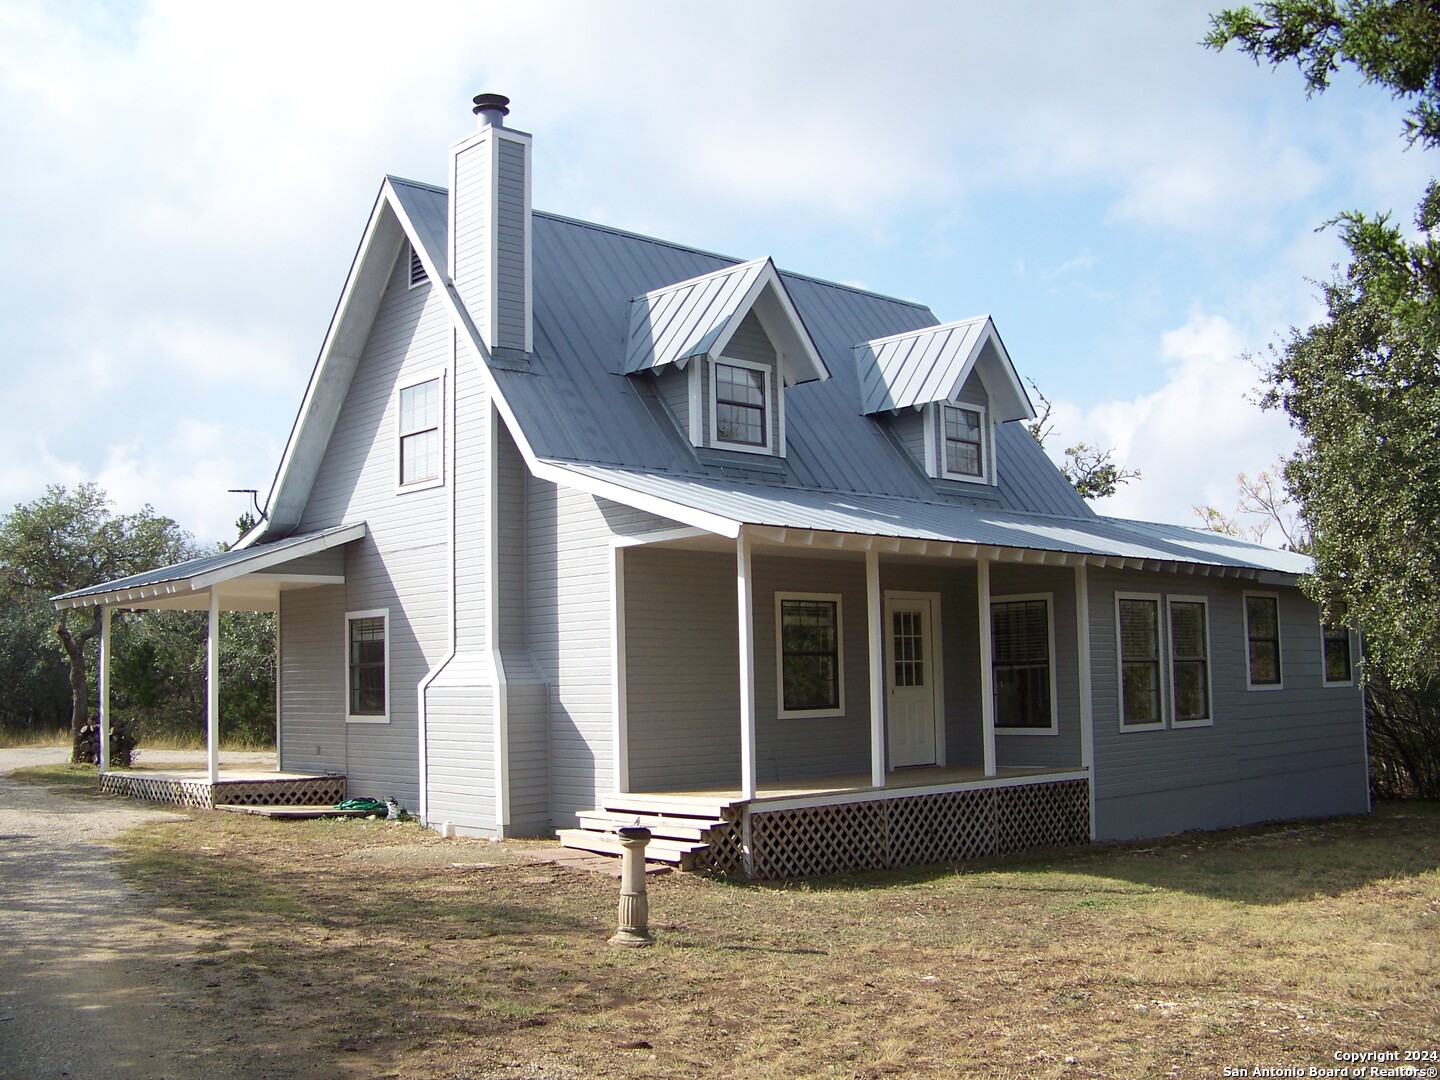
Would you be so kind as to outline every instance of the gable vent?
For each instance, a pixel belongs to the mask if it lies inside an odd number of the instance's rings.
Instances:
[[[410,251],[409,284],[411,288],[424,284],[429,280],[426,270],[417,250],[411,244]]]

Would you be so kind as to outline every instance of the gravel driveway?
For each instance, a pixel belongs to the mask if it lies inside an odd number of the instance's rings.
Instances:
[[[65,760],[69,748],[0,749],[0,1033],[0,1078],[164,1078],[178,1080],[236,1075],[222,1055],[226,1034],[206,1030],[203,1006],[189,982],[172,974],[176,967],[188,968],[194,941],[141,900],[115,873],[113,843],[119,834],[138,825],[177,819],[177,815],[124,799],[74,799],[8,778],[14,768]],[[193,765],[203,762],[203,754],[156,753],[145,757],[145,765]],[[226,762],[273,763],[273,755],[225,755]]]

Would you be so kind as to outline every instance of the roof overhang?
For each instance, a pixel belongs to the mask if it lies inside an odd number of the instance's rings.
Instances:
[[[209,608],[212,593],[217,597],[222,610],[277,611],[281,591],[344,583],[342,546],[367,535],[364,522],[288,538],[274,543],[233,549],[55,597],[51,602],[60,610],[87,607],[196,610]]]

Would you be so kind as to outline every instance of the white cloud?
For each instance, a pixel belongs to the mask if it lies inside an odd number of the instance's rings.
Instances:
[[[1256,367],[1242,356],[1248,344],[1238,327],[1221,316],[1196,314],[1182,326],[1163,334],[1158,351],[1166,366],[1165,381],[1158,390],[1132,398],[1107,401],[1085,408],[1057,401],[1055,414],[1058,436],[1050,441],[1056,457],[1065,445],[1080,441],[1115,450],[1115,461],[1141,471],[1143,478],[1121,487],[1115,496],[1096,504],[1102,514],[1195,525],[1192,506],[1210,504],[1228,512],[1236,500],[1235,478],[1242,472],[1253,475],[1293,448],[1295,439],[1282,414],[1262,411],[1253,401],[1259,379]]]

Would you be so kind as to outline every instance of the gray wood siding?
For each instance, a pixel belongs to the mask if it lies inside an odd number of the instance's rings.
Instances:
[[[756,555],[752,558],[755,654],[757,779],[763,781],[870,771],[870,707],[865,565],[863,561]],[[776,638],[776,592],[836,593],[841,596],[845,716],[810,718],[779,717],[778,703],[779,663]],[[734,607],[734,569],[729,576]],[[738,668],[732,668],[732,679],[738,682]]]
[[[427,695],[427,821],[436,826],[448,821],[465,833],[490,836],[496,832],[495,785],[494,693],[486,640],[489,477],[485,429],[486,411],[491,407],[485,376],[471,364],[460,364],[455,370],[455,583],[456,654],[430,686]]]
[[[1074,570],[998,564],[991,567],[991,599],[1009,595],[1052,593],[1052,605],[1054,653],[1051,659],[1051,691],[1057,704],[1057,735],[1015,734],[996,728],[996,759],[999,766],[1028,766],[1079,765],[1082,761]]]
[[[327,586],[281,592],[279,617],[282,650],[280,660],[281,702],[281,756],[286,770],[345,773],[346,765],[345,647],[342,626],[346,609],[343,586]]]
[[[1101,840],[1156,835],[1188,828],[1214,828],[1282,818],[1363,812],[1368,808],[1368,776],[1365,756],[1363,708],[1359,689],[1322,687],[1317,608],[1292,587],[1267,590],[1279,593],[1284,690],[1247,691],[1242,584],[1162,574],[1092,572],[1090,578],[1098,836]],[[1118,590],[1207,597],[1209,615],[1213,726],[1120,732],[1114,593]],[[1168,700],[1169,672],[1163,673]]]
[[[673,416],[679,429],[687,440],[690,441],[690,397],[689,392],[690,370],[689,366],[683,371],[679,370],[673,365],[669,365],[654,376],[656,392]]]
[[[927,444],[924,411],[907,408],[896,415],[882,418],[899,443],[921,469],[933,474],[933,468],[927,465]]]
[[[497,226],[495,242],[497,303],[495,345],[523,351],[525,347],[525,327],[528,320],[526,278],[527,267],[525,257],[529,225],[525,194],[526,152],[524,146],[503,137],[498,143]]]
[[[302,532],[358,521],[367,522],[367,537],[346,547],[342,614],[332,625],[338,678],[343,681],[345,649],[343,611],[389,609],[390,719],[386,724],[348,724],[344,768],[353,794],[380,797],[394,796],[413,809],[418,803],[417,685],[448,648],[448,523],[449,475],[444,486],[396,494],[398,383],[416,375],[439,373],[449,365],[452,336],[447,314],[430,285],[410,289],[407,263],[397,260],[325,453],[300,524]],[[453,380],[446,378],[445,438],[454,432]],[[318,641],[281,639],[286,652],[318,648]],[[337,719],[344,724],[343,697]]]
[[[573,825],[576,812],[596,807],[600,794],[614,791],[613,686],[611,675],[611,579],[613,554],[608,542],[615,533],[640,533],[676,527],[674,522],[531,477],[528,482],[527,579],[529,603],[527,628],[531,654],[549,686],[548,713],[551,812],[555,826]]]
[[[496,835],[494,748],[495,743],[493,695],[486,670],[473,670],[467,675],[462,668],[452,674],[453,684],[432,684],[427,699],[427,752],[428,794],[427,823],[436,827],[448,821],[465,834]]]
[[[736,563],[733,555],[699,552],[635,548],[625,551],[626,653],[630,787],[636,791],[739,783],[740,751]]]
[[[485,333],[485,316],[490,306],[491,241],[492,177],[494,150],[490,139],[486,139],[468,146],[456,156],[452,214],[453,228],[453,275],[457,291],[480,329]]]

